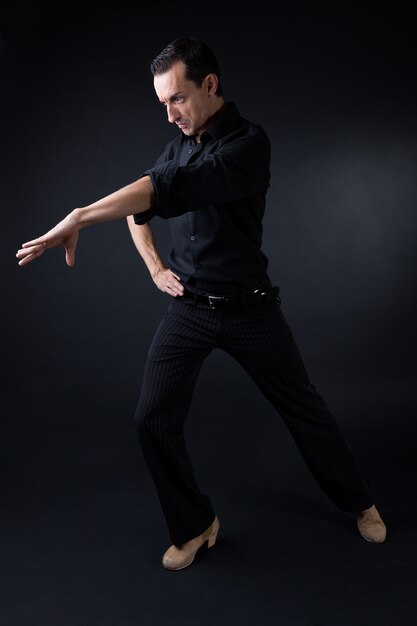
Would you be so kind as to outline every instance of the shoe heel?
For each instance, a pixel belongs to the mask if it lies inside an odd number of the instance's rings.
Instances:
[[[218,518],[216,516],[211,528],[212,531],[210,536],[209,536],[207,541],[208,541],[207,547],[210,548],[214,546],[216,542],[217,537],[220,526]]]
[[[218,529],[209,537],[208,542],[208,548],[210,548],[214,546],[216,542],[218,531]]]

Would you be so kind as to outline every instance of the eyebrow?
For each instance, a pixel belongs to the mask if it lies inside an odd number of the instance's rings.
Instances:
[[[176,97],[184,94],[183,93],[182,91],[181,91],[177,91],[179,92],[176,92],[169,97],[168,100],[171,101]],[[160,100],[160,103],[163,104],[164,104],[164,101]]]

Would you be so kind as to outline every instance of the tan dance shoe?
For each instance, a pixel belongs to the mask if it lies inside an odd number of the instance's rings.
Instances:
[[[217,515],[210,527],[199,536],[192,539],[178,547],[173,545],[167,550],[163,557],[162,562],[164,568],[166,569],[175,571],[183,569],[192,563],[198,550],[208,541],[208,549],[214,546],[216,541],[219,528],[219,521]]]
[[[383,543],[386,539],[386,527],[377,510],[375,504],[371,507],[361,512],[357,517],[357,525],[360,533],[365,540],[372,543]]]

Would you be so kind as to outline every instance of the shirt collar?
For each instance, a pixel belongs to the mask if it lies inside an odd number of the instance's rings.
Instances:
[[[240,119],[240,115],[237,108],[233,102],[226,102],[217,112],[201,137],[206,133],[210,135],[217,140],[230,132]],[[182,134],[182,141],[192,139]]]
[[[216,114],[214,118],[210,123],[205,132],[213,136],[214,139],[219,139],[229,132],[237,123],[240,117],[238,110],[233,102],[226,102]]]

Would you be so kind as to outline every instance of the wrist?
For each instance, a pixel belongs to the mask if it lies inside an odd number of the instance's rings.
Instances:
[[[89,226],[91,222],[88,221],[87,217],[86,212],[84,209],[80,208],[75,208],[69,215],[69,216],[71,220],[78,229],[80,229]]]
[[[150,273],[151,273],[152,281],[153,279],[154,283],[159,274],[167,269],[166,267],[162,265],[159,265],[153,269]]]

